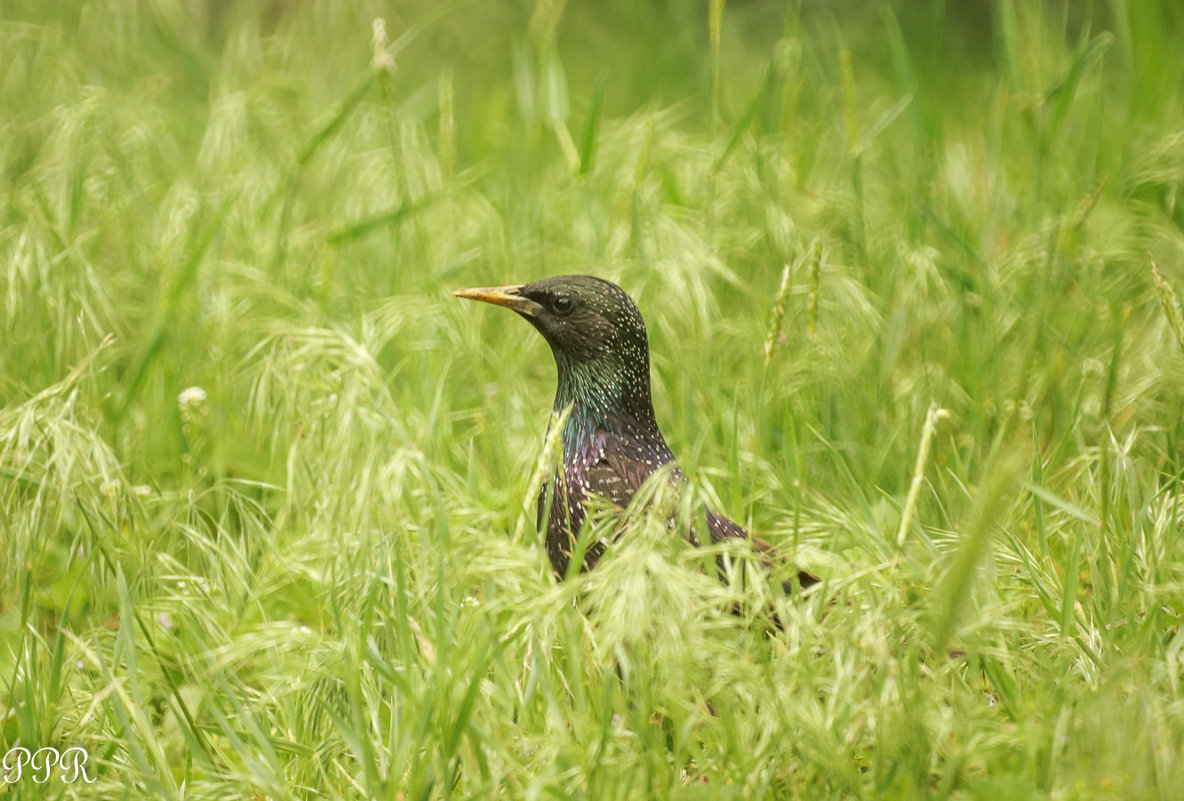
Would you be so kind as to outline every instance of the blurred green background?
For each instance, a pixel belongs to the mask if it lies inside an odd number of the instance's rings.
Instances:
[[[56,792],[61,797],[443,798],[448,797],[1174,798],[1181,782],[1184,549],[1180,546],[1184,333],[1172,288],[1184,287],[1183,7],[1175,2],[417,2],[5,2],[0,22],[0,747],[87,747],[97,784],[0,784],[0,793]],[[544,343],[515,316],[455,301],[451,289],[589,271],[617,281],[638,300],[650,331],[658,421],[698,493],[825,579],[807,598],[771,600],[763,582],[722,587],[705,568],[714,558],[644,527],[590,576],[555,585],[532,516],[555,372]],[[761,612],[773,602],[785,629],[767,632]]]

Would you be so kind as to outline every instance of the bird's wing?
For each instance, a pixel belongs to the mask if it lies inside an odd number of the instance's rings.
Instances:
[[[585,491],[603,496],[616,506],[627,507],[636,492],[650,475],[673,459],[668,450],[650,443],[619,436],[607,436],[603,441],[588,465],[583,479]],[[681,473],[675,468],[676,475],[681,478]]]
[[[748,538],[747,532],[740,526],[731,520],[714,512],[708,512],[707,517],[708,530],[712,544],[717,543],[726,538]],[[770,546],[765,542],[754,537],[752,541],[754,549],[761,552],[768,550]]]
[[[752,549],[759,555],[762,565],[767,569],[772,569],[776,561],[780,558],[772,545],[760,538],[750,535],[739,525],[727,518],[714,512],[709,512],[707,516],[708,528],[713,544],[727,538],[746,538],[750,541]],[[798,582],[804,590],[820,581],[817,577],[805,570],[798,570]],[[786,594],[791,594],[793,590],[791,582],[783,582],[783,588]]]
[[[583,475],[582,493],[598,493],[620,508],[627,507],[636,491],[652,473],[674,459],[668,449],[625,437],[610,436],[605,438],[596,450]],[[766,569],[771,569],[778,556],[770,544],[759,538],[750,536],[744,528],[722,515],[709,510],[706,521],[711,542],[716,543],[726,538],[748,539]],[[798,571],[798,581],[803,590],[820,580],[806,571]],[[671,479],[681,483],[686,478],[675,464]],[[793,593],[792,583],[784,582],[784,589],[787,594]],[[697,545],[698,541],[693,531],[688,533],[692,542]]]

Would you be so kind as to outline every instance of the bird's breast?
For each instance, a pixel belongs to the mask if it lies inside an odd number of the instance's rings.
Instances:
[[[562,481],[566,488],[569,502],[575,504],[583,504],[591,490],[589,475],[593,466],[601,460],[604,452],[605,436],[602,432],[588,437],[583,441],[574,443],[570,449],[565,448],[564,461],[562,468]],[[561,478],[557,473],[556,478]]]

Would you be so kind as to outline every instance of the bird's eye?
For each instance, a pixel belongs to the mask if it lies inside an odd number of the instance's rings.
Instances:
[[[567,295],[558,295],[552,299],[551,304],[552,310],[559,314],[565,314],[571,311],[574,305],[571,297]]]

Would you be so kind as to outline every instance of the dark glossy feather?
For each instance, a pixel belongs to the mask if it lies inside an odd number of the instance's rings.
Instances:
[[[571,448],[565,442],[563,472],[556,471],[548,487],[544,487],[538,502],[538,525],[542,526],[550,494],[550,510],[547,519],[546,547],[552,566],[561,578],[567,574],[574,537],[584,522],[587,505],[597,496],[620,508],[627,507],[638,489],[654,471],[675,460],[662,439],[643,438],[600,429],[590,432]],[[583,569],[591,569],[603,554],[606,543],[599,541],[589,544],[583,560]],[[675,472],[680,480],[682,475],[675,466]]]

